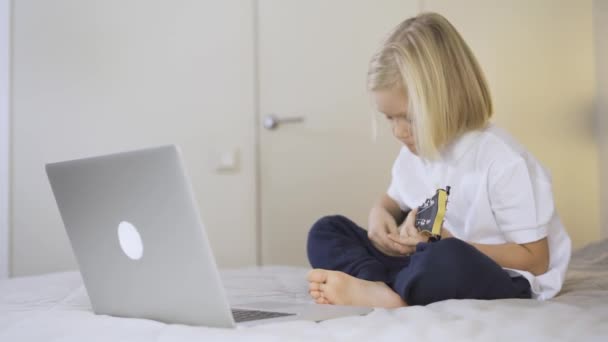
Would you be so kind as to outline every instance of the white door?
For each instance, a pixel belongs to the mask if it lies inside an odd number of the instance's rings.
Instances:
[[[253,2],[239,0],[189,1],[139,0],[135,1],[59,0],[54,1],[25,0],[13,2],[12,101],[12,276],[40,273],[77,268],[44,171],[44,163],[176,142],[181,147],[216,257],[221,266],[243,266],[255,263],[255,244],[254,93],[254,69]],[[226,163],[220,164],[223,155]]]
[[[390,177],[390,168],[400,146],[392,140],[387,124],[379,124],[377,142],[372,141],[372,109],[366,89],[367,62],[388,31],[402,20],[418,13],[417,1],[390,1],[260,0],[258,4],[259,52],[260,116],[274,115],[278,118],[302,118],[302,122],[285,123],[272,130],[260,128],[262,263],[307,265],[305,246],[307,233],[311,225],[323,215],[336,214],[346,215],[361,225],[366,225],[368,212],[372,205],[387,188]]]

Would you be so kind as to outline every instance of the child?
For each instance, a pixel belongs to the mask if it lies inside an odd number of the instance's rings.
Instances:
[[[324,217],[314,224],[309,234],[307,247],[309,260],[314,269],[308,275],[310,293],[317,303],[383,307],[389,308],[410,305],[424,305],[446,299],[550,298],[556,295],[562,286],[571,251],[570,240],[555,210],[549,175],[534,157],[504,132],[491,124],[492,104],[484,76],[472,52],[452,25],[440,14],[426,13],[407,20],[398,25],[371,60],[368,75],[368,87],[378,108],[391,123],[394,136],[404,144],[392,168],[392,180],[387,192],[371,210],[367,232],[342,216]],[[431,242],[414,227],[414,218],[417,207],[446,185],[451,188],[440,241]]]

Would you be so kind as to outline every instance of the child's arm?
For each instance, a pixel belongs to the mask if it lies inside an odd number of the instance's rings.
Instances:
[[[507,268],[517,269],[527,271],[537,276],[547,272],[549,265],[549,249],[546,237],[538,241],[522,244],[510,243],[491,245],[487,244],[469,243],[489,257],[501,266]]]
[[[535,275],[539,275],[547,272],[549,264],[549,250],[547,238],[542,239],[534,242],[521,244],[512,243],[496,244],[483,244],[467,242],[489,257],[502,267],[522,270],[527,271]],[[418,232],[413,223],[413,218],[410,213],[405,223],[405,229],[407,233],[401,236],[388,236],[393,241],[399,243],[405,246],[416,246],[417,243],[426,242],[428,237]],[[444,227],[442,230],[442,238],[450,238],[454,236]]]
[[[496,224],[508,243],[492,245],[468,242],[503,267],[524,270],[536,275],[547,272],[549,265],[549,249],[547,240],[548,228],[555,213],[555,209],[550,177],[538,164],[528,162],[522,157],[509,164],[493,163],[488,173],[488,194]]]
[[[384,209],[394,218],[397,225],[401,224],[405,218],[405,213],[402,211],[397,202],[390,197],[386,194],[383,195],[378,202],[376,206]]]

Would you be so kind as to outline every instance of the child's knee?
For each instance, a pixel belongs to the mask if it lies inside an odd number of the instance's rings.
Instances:
[[[352,230],[354,223],[346,217],[340,215],[324,216],[316,221],[312,226],[308,234],[307,243],[307,251],[310,259],[319,254],[322,254],[329,249],[333,249],[333,245],[337,242],[341,241],[346,238],[350,238],[354,233]]]
[[[450,238],[427,245],[421,253],[413,256],[411,266],[416,274],[415,279],[410,285],[410,290],[405,301],[414,305],[424,305],[441,300],[456,298],[460,299],[467,298],[487,298],[483,288],[492,283],[496,279],[508,281],[508,275],[492,261],[480,252],[473,246],[459,239]]]
[[[345,217],[340,215],[332,215],[330,216],[325,216],[317,220],[312,226],[309,232],[308,236],[308,240],[314,239],[318,237],[322,237],[341,229],[342,226],[344,226],[344,222],[349,220]]]
[[[458,262],[458,258],[454,258],[454,256],[465,256],[476,253],[476,249],[468,243],[456,238],[448,238],[433,243],[419,244],[417,247],[417,252],[423,252],[419,254],[424,261],[437,261],[449,259],[448,261]]]
[[[316,221],[312,226],[308,234],[307,243],[307,253],[310,264],[314,268],[319,267],[323,268],[326,259],[326,255],[331,247],[331,241],[335,239],[337,222],[340,220],[339,216],[325,216]]]
[[[475,251],[474,247],[466,242],[460,239],[454,238],[447,238],[436,242],[434,247],[436,247],[438,255],[440,253],[450,255],[468,253]]]
[[[429,282],[437,284],[441,284],[445,282],[454,283],[459,283],[466,280],[466,270],[470,267],[469,263],[475,260],[479,254],[474,247],[461,240],[453,238],[449,238],[425,246],[424,250],[419,253],[415,253],[412,259],[411,265],[421,272],[420,276],[422,282]]]

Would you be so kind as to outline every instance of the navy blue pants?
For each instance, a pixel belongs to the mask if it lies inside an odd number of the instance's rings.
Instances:
[[[321,219],[315,223],[309,233],[307,247],[308,258],[312,267],[340,271],[361,279],[385,282],[410,305],[424,305],[438,301],[450,299],[480,299],[531,298],[530,283],[523,277],[512,277],[495,262],[472,246],[461,240],[453,238],[444,239],[437,242],[418,244],[415,253],[408,257],[394,257],[386,255],[372,245],[365,230],[343,216],[329,216]]]

